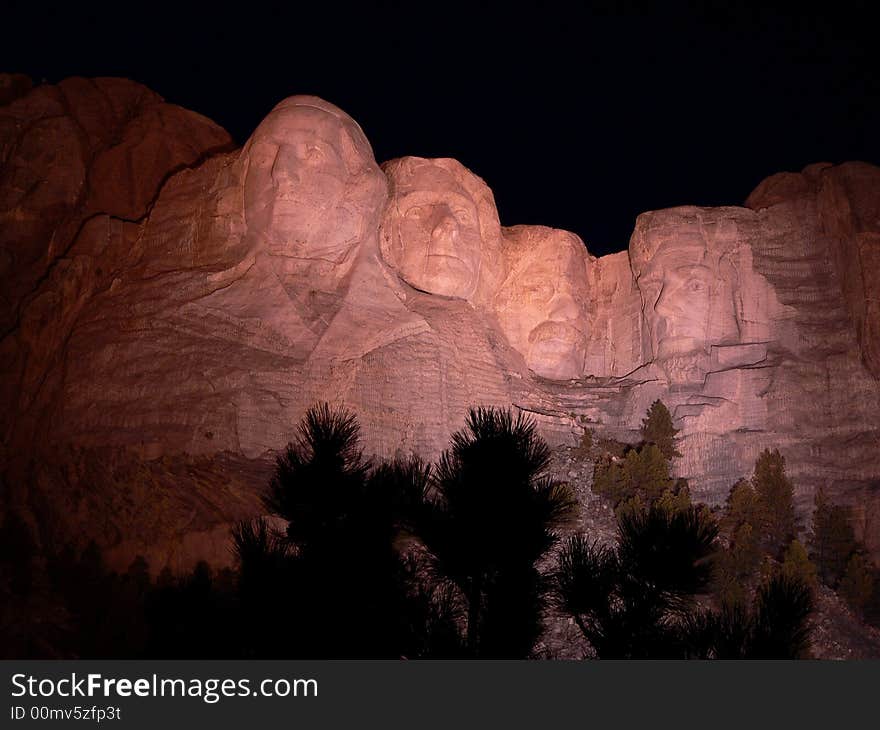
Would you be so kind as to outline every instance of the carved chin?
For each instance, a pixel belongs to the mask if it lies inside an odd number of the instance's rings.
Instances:
[[[581,370],[582,358],[576,345],[569,340],[554,339],[545,339],[535,343],[530,347],[528,356],[526,360],[529,368],[538,375],[545,378],[557,380],[564,380],[581,377]]]
[[[341,261],[360,237],[359,221],[338,212],[334,222],[318,215],[312,210],[309,215],[296,215],[287,211],[274,213],[266,235],[274,252],[278,254],[307,258],[320,258],[335,261]]]
[[[670,385],[702,385],[705,381],[708,370],[705,354],[700,353],[687,355],[671,356],[663,359],[660,363]]]
[[[705,350],[705,339],[701,337],[691,336],[667,336],[659,341],[657,349],[657,358],[662,359],[671,358],[698,353],[703,353]]]
[[[428,293],[455,298],[466,298],[472,293],[473,285],[473,277],[471,271],[458,259],[450,257],[440,257],[430,256],[431,264],[423,271],[413,272],[408,276],[404,274],[404,279],[415,288]],[[445,266],[438,266],[436,259],[443,259]]]

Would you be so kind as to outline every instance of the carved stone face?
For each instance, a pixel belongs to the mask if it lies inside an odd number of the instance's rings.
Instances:
[[[485,222],[487,202],[476,200],[475,191],[484,184],[454,160],[429,160],[418,158],[403,158],[386,168],[392,183],[392,195],[386,218],[383,224],[382,245],[383,257],[410,286],[425,292],[451,297],[468,299],[474,293],[484,261],[486,231],[492,228],[492,222]],[[490,203],[495,229],[500,232],[494,205]]]
[[[669,363],[671,380],[696,380],[701,378],[698,360],[708,353],[710,345],[738,342],[739,330],[735,298],[737,287],[736,270],[728,257],[734,254],[733,248],[717,241],[711,241],[698,222],[691,220],[684,214],[674,215],[675,211],[660,211],[650,225],[638,224],[631,249],[653,359]]]
[[[244,189],[245,214],[249,233],[265,241],[271,253],[306,259],[320,259],[339,264],[365,235],[370,221],[375,222],[384,194],[384,182],[367,141],[357,126],[347,115],[323,101],[304,97],[293,97],[278,105],[258,127],[245,149],[247,168]]]
[[[704,261],[705,246],[698,236],[684,233],[672,246],[662,247],[657,250],[649,266],[639,278],[638,283],[645,305],[645,314],[652,337],[653,351],[660,358],[704,349],[708,341],[709,326],[713,308],[712,303],[713,291],[717,292],[717,275]]]
[[[499,321],[511,345],[522,354],[529,368],[540,376],[552,379],[578,378],[583,374],[587,328],[587,303],[588,295],[586,249],[577,237],[564,231],[520,225],[507,234],[510,271],[496,300]]]

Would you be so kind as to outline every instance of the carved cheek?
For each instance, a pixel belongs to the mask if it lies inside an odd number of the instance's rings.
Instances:
[[[577,304],[570,294],[566,291],[557,291],[554,297],[549,303],[549,314],[548,318],[557,321],[562,321],[569,322],[578,319],[580,313]]]
[[[407,277],[419,276],[424,268],[429,251],[430,233],[425,228],[421,220],[417,218],[404,217],[395,231],[395,238],[393,250],[395,259],[392,263]]]

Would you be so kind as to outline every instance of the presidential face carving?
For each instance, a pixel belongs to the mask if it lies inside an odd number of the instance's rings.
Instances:
[[[738,289],[736,226],[716,215],[706,219],[697,208],[683,208],[640,215],[630,246],[630,253],[641,297],[651,358],[666,364],[667,373],[672,381],[687,382],[701,380],[704,373],[701,364],[712,344],[731,344],[740,341],[736,297]]]
[[[482,273],[492,266],[492,249],[497,250],[500,228],[491,193],[482,181],[452,159],[431,160],[409,157],[386,164],[385,170],[391,184],[391,196],[380,239],[383,258],[411,286],[425,292],[451,297],[470,299],[474,295]]]
[[[323,260],[339,264],[377,223],[385,193],[384,177],[373,159],[371,147],[357,124],[338,108],[315,97],[297,96],[284,100],[273,109],[256,130],[243,151],[246,168],[244,188],[245,217],[249,234],[265,242],[270,253],[298,258]]]
[[[518,226],[505,231],[505,250],[508,261],[508,274],[496,299],[496,308],[501,326],[512,346],[522,354],[529,368],[542,377],[553,379],[577,378],[583,374],[588,325],[587,314],[588,290],[586,249],[580,239],[568,232],[535,226]]]

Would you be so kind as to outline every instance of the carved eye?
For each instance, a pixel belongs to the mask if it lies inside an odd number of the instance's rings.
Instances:
[[[306,153],[306,158],[311,162],[318,162],[324,159],[324,154],[323,150],[319,147],[315,145],[312,145],[307,148]]]
[[[548,300],[553,296],[554,290],[551,285],[544,283],[537,283],[526,287],[526,293],[530,300],[534,302],[543,302]]]
[[[687,290],[695,293],[703,291],[705,287],[705,282],[699,279],[690,279],[686,285]]]
[[[469,210],[465,208],[458,208],[453,211],[456,218],[461,224],[465,225],[469,225],[472,219],[471,214]]]
[[[268,166],[273,163],[278,152],[278,146],[262,143],[258,143],[252,147],[249,153],[251,164],[256,167]]]
[[[422,217],[423,209],[419,206],[414,206],[405,211],[404,217],[410,219],[418,219]]]

